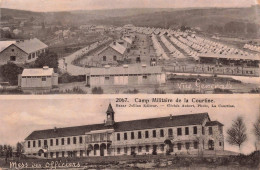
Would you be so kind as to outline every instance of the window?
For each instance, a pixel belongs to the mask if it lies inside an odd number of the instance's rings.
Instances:
[[[156,130],[153,130],[153,137],[156,138]]]
[[[127,154],[128,148],[126,147],[124,147],[124,153]]]
[[[164,137],[164,130],[162,128],[160,131],[160,137]]]
[[[131,132],[131,139],[134,139],[134,132]]]
[[[206,128],[202,127],[202,135],[205,135],[205,129]]]
[[[33,147],[36,147],[36,141],[33,141]]]
[[[196,140],[194,143],[194,149],[198,149],[198,142]]]
[[[173,130],[172,129],[168,129],[168,137],[172,137],[173,135]]]
[[[138,152],[142,152],[142,146],[139,146],[138,148]]]
[[[117,154],[120,154],[120,148],[117,148]]]
[[[16,61],[16,56],[10,56],[10,61]]]
[[[149,152],[149,145],[146,145],[146,152]]]
[[[70,142],[70,138],[67,138],[67,143],[69,146]]]
[[[29,54],[28,59],[29,61],[31,58],[31,54]]]
[[[109,80],[109,77],[105,77],[105,80]]]
[[[189,127],[185,127],[185,135],[189,135]]]
[[[53,152],[50,153],[51,158],[53,158]]]
[[[149,138],[149,131],[145,131],[145,138]]]
[[[219,142],[219,146],[222,146],[222,144],[223,143]]]
[[[141,131],[138,131],[138,139],[141,139],[142,138]]]
[[[117,133],[117,140],[120,141],[120,133]]]
[[[213,134],[212,127],[209,127],[209,135],[212,135]]]
[[[62,157],[66,156],[65,155],[65,151],[62,151]]]
[[[127,133],[124,133],[124,140],[127,140]]]
[[[42,81],[46,81],[46,77],[42,77]]]
[[[193,129],[193,134],[197,134],[197,126],[194,126]]]
[[[56,158],[60,157],[59,156],[59,152],[56,152]]]
[[[180,143],[177,144],[178,150],[181,150],[182,144]]]
[[[41,147],[41,142],[42,141],[38,140],[38,147]]]
[[[50,139],[50,146],[53,146],[53,139]]]
[[[220,134],[223,134],[223,127],[221,126],[219,126],[219,130]]]
[[[80,150],[80,157],[84,157],[83,156],[84,151],[82,150]]]
[[[65,141],[63,137],[61,141],[62,145],[66,144],[65,143],[64,141]]]
[[[49,145],[47,144],[47,140],[44,140],[44,146],[45,146]]]
[[[30,148],[30,141],[28,141],[28,148]]]
[[[73,144],[76,144],[77,140],[76,141],[76,137],[73,137]]]
[[[182,135],[182,128],[177,128],[177,135],[180,136]]]
[[[113,56],[113,60],[116,61],[117,60],[117,56]]]
[[[103,56],[103,61],[106,61],[106,56]]]
[[[190,148],[190,143],[188,142],[184,144],[186,145],[185,146],[187,150]]]
[[[59,145],[59,139],[56,139],[56,145]]]
[[[83,139],[81,135],[79,138],[79,143],[82,144],[83,143]]]
[[[14,52],[14,49],[10,50],[13,52]]]

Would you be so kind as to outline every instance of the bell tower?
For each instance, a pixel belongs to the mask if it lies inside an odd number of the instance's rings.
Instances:
[[[106,112],[107,118],[106,119],[105,126],[109,126],[114,125],[115,121],[114,120],[114,116],[115,112],[114,112],[111,104],[110,102],[108,108]]]

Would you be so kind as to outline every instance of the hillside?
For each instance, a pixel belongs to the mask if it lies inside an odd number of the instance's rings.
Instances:
[[[164,27],[169,28],[167,27],[175,26],[184,25],[192,27],[199,27],[202,29],[206,29],[210,25],[215,24],[224,26],[223,25],[231,21],[239,21],[255,23],[260,23],[260,10],[256,10],[253,8],[207,8],[203,9],[186,9],[162,11],[144,14],[130,16],[124,17],[110,17],[109,19],[93,20],[91,21],[97,24],[108,24],[108,25],[112,24],[120,26],[130,23],[139,26],[160,27]]]

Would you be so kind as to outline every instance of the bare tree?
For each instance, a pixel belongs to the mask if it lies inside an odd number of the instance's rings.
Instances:
[[[254,129],[254,133],[257,139],[260,140],[260,115],[256,121],[253,126],[254,126],[254,127],[253,131]]]
[[[227,140],[227,141],[229,144],[238,146],[240,151],[241,151],[240,148],[241,150],[241,145],[247,140],[246,127],[242,117],[238,116],[236,120],[234,120],[232,125],[230,129],[227,130],[227,135],[228,133]]]
[[[259,150],[258,145],[258,144],[260,141],[260,114],[256,121],[253,125],[253,132],[255,135],[256,136],[255,147],[256,150]]]

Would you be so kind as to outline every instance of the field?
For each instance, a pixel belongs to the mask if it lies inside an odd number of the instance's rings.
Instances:
[[[20,158],[20,160],[17,158],[9,159],[6,164],[4,158],[0,159],[0,166],[4,169],[10,167],[10,162],[27,163],[29,167],[34,163],[36,163],[42,167],[50,165],[53,160],[53,165],[56,161],[63,163],[75,163],[75,165],[80,165],[79,169],[259,169],[259,151],[253,153],[249,155],[236,155],[228,151],[222,151],[218,152],[212,151],[212,153],[206,152],[208,153],[200,156],[196,155],[150,155],[128,156],[121,156],[99,157],[93,157],[85,158],[87,157],[75,158],[68,158],[46,159]],[[59,169],[58,165],[56,168]]]

